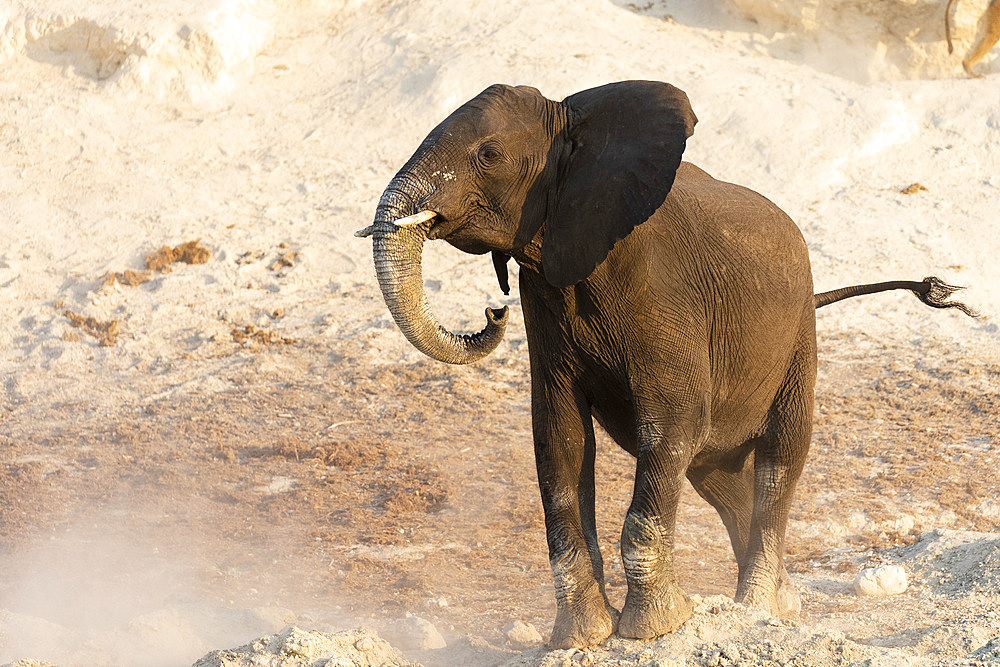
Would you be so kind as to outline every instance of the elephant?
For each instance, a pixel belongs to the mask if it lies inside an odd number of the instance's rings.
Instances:
[[[651,81],[623,81],[585,90],[556,103],[531,87],[494,84],[459,108],[432,130],[383,191],[372,224],[355,235],[372,238],[374,263],[383,298],[402,333],[418,349],[439,361],[465,365],[492,353],[503,337],[509,309],[486,308],[486,328],[472,335],[456,335],[440,325],[431,312],[423,288],[421,253],[426,239],[441,239],[467,253],[492,255],[500,286],[507,289],[507,261],[516,260],[530,366],[532,433],[557,609],[549,645],[560,649],[600,643],[615,632],[626,638],[649,638],[675,631],[692,613],[692,603],[678,585],[674,567],[674,518],[684,478],[717,510],[727,531],[739,567],[735,599],[783,617],[797,615],[799,600],[782,560],[790,501],[810,444],[816,373],[815,308],[849,297],[891,289],[909,289],[930,306],[970,309],[948,299],[957,288],[934,278],[856,286],[814,295],[807,244],[794,222],[770,200],[747,188],[717,180],[681,157],[697,120],[685,93],[670,84]],[[595,422],[636,459],[633,495],[623,523],[620,545],[628,592],[620,612],[608,601],[595,523]]]

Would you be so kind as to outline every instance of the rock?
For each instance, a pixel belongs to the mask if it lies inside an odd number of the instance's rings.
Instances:
[[[386,633],[392,643],[403,650],[428,650],[444,648],[448,644],[430,621],[416,616],[410,615],[394,624]]]
[[[854,586],[856,593],[860,596],[880,597],[899,594],[906,590],[908,583],[904,568],[900,565],[887,565],[874,568],[868,568],[863,570],[855,577]]]
[[[503,630],[508,642],[514,645],[524,646],[541,643],[542,637],[535,627],[531,624],[518,620],[507,625]]]
[[[444,608],[448,606],[448,602],[446,598],[442,596],[442,597],[429,598],[424,601],[424,605],[428,607],[435,607]]]

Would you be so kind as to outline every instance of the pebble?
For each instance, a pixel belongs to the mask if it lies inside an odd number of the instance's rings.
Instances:
[[[444,608],[448,606],[448,600],[444,597],[435,597],[431,598],[424,599],[424,605],[428,607],[437,607]]]
[[[863,569],[855,578],[854,583],[855,592],[860,596],[880,597],[899,594],[905,591],[908,585],[907,577],[904,568],[900,565],[886,565],[881,567]]]

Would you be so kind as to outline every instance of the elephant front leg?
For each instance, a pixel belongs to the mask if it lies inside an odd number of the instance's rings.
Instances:
[[[603,561],[598,544],[594,511],[594,471],[595,441],[589,406],[582,394],[573,388],[560,393],[552,386],[544,386],[535,391],[533,382],[533,424],[537,471],[544,509],[550,562],[553,572],[557,605],[557,613],[549,645],[557,648],[578,648],[599,643],[613,633],[617,612],[607,600],[603,571]]]
[[[621,550],[628,590],[618,629],[618,635],[630,638],[648,639],[674,631],[692,615],[692,604],[677,583],[674,565],[674,526],[677,507],[687,464],[690,459],[689,448],[660,436],[656,427],[644,427],[640,436],[634,494],[622,531]]]

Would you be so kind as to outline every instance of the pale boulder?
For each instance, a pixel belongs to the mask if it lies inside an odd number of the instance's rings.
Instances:
[[[859,596],[880,597],[899,594],[905,591],[908,585],[908,581],[904,568],[900,565],[887,565],[878,567],[864,569],[855,577],[854,584],[855,591]]]
[[[443,637],[430,621],[413,615],[409,615],[394,624],[386,632],[387,636],[393,644],[404,650],[432,650],[444,648],[447,644]]]
[[[513,645],[526,646],[541,643],[542,637],[536,628],[531,624],[518,620],[507,625],[504,629],[504,633],[509,643]]]

